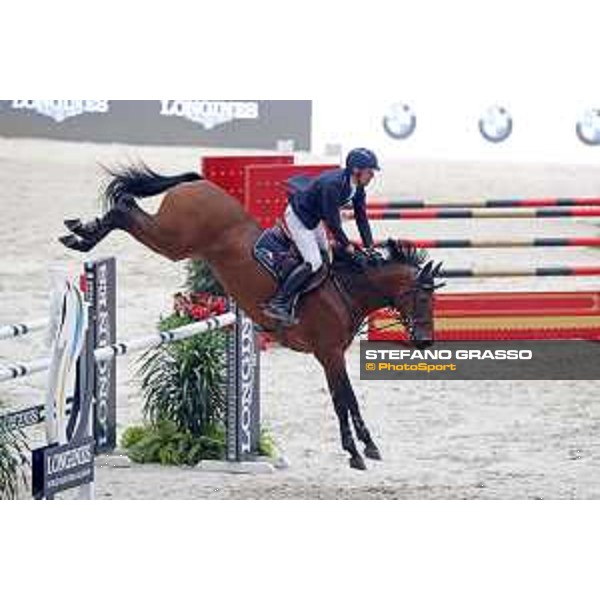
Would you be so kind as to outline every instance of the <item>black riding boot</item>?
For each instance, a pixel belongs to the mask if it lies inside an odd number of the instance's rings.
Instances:
[[[312,274],[312,269],[310,263],[302,263],[291,272],[283,283],[278,291],[266,306],[264,311],[267,316],[283,322],[287,326],[294,325],[297,321],[294,316],[294,311],[296,298],[303,286],[310,278]]]

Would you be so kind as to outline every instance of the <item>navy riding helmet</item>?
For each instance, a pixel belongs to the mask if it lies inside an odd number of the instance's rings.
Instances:
[[[346,169],[350,171],[354,169],[367,169],[380,170],[377,158],[374,152],[365,148],[355,148],[348,153],[346,160]]]

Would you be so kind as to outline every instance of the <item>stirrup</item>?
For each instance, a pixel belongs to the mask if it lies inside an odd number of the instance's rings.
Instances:
[[[278,321],[282,322],[285,326],[289,326],[297,324],[299,322],[294,313],[294,310],[287,302],[285,306],[282,302],[276,300],[266,304],[263,310],[264,314]]]

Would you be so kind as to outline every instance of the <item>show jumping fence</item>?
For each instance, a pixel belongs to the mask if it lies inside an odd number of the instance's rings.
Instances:
[[[431,208],[398,210],[376,209],[367,206],[367,216],[373,220],[420,220],[443,219],[534,219],[557,218],[595,218],[600,217],[600,207],[587,207],[565,208],[556,207],[546,208],[491,208],[469,209],[458,208],[436,209]],[[343,211],[343,219],[349,219],[354,218],[351,211]]]
[[[89,383],[94,415],[93,429],[96,453],[110,453],[116,448],[116,357],[132,352],[182,340],[210,331],[227,327],[230,331],[227,353],[227,460],[239,462],[257,455],[260,432],[259,375],[259,350],[253,323],[230,299],[229,312],[175,329],[120,342],[116,342],[116,264],[113,258],[85,263],[84,289],[90,312],[88,332],[85,351],[86,358],[85,379]],[[29,427],[45,421],[46,406],[39,404],[24,409],[0,415],[0,426],[8,429]],[[51,358],[45,357],[31,362],[11,364],[0,369],[0,382],[25,377],[32,374],[47,371],[51,364]],[[49,323],[48,318],[1,327],[2,339],[19,336],[44,329]],[[77,395],[85,393],[79,388]]]
[[[414,239],[398,240],[410,243],[419,248],[443,248],[448,249],[471,248],[512,248],[535,247],[600,247],[600,237],[595,238],[591,237],[559,238],[530,238],[509,237],[505,238],[475,238],[471,239],[467,238],[459,239]],[[376,243],[380,245],[385,242],[381,240]]]
[[[454,208],[458,207],[465,208],[504,208],[527,207],[572,206],[600,206],[600,198],[557,198],[481,199],[459,200],[452,201],[446,200],[403,200],[369,199],[368,207],[374,209],[389,209]]]
[[[21,337],[31,333],[44,330],[48,325],[48,319],[40,319],[25,323],[18,323],[10,325],[7,325],[0,327],[0,340]]]

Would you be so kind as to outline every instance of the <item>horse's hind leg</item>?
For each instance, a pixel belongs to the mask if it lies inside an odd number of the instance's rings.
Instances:
[[[118,203],[103,216],[88,222],[82,222],[78,219],[66,220],[65,225],[72,233],[59,239],[61,243],[72,249],[86,252],[92,249],[112,231],[116,229],[125,231],[141,243],[158,253],[172,260],[180,260],[188,256],[182,247],[176,231],[172,231],[162,225],[160,219],[143,211],[132,196],[123,196]],[[171,192],[165,196],[163,203],[172,201],[172,195],[176,192]]]
[[[71,249],[86,252],[92,249],[114,229],[107,221],[106,215],[103,217],[99,217],[87,222],[83,222],[78,219],[73,219],[65,220],[64,224],[72,233],[58,238],[62,244]]]
[[[115,229],[126,229],[129,223],[129,216],[132,210],[138,208],[134,198],[128,198],[121,201],[105,214],[90,221],[84,222],[79,219],[68,219],[63,222],[71,234],[60,237],[60,242],[68,248],[85,252],[91,250],[111,232]]]
[[[175,189],[166,194],[156,215],[152,215],[144,211],[135,203],[122,218],[119,228],[124,230],[141,243],[161,255],[173,261],[178,261],[190,257],[190,253],[185,241],[185,233],[188,229],[190,222],[186,220],[185,215],[179,218],[177,207],[181,198],[179,191]]]

